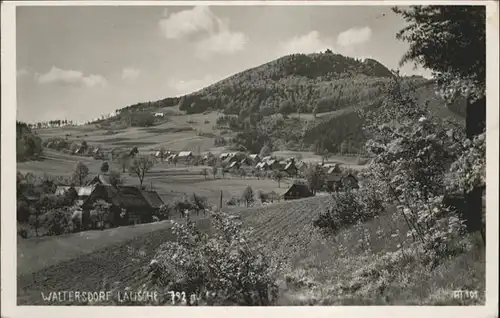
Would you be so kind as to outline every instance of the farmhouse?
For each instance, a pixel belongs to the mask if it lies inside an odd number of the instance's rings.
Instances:
[[[295,165],[299,173],[304,174],[307,169],[308,166],[307,165],[305,162],[302,161],[295,164]]]
[[[143,193],[145,192],[135,187],[129,186],[124,186],[116,187],[107,185],[97,184],[90,195],[85,200],[82,205],[83,212],[83,223],[88,224],[90,213],[94,203],[101,199],[111,204],[111,220],[116,220],[122,211],[123,208],[126,212],[123,223],[127,224],[133,224],[151,222],[153,213],[158,205],[158,198],[155,198],[151,191],[147,192],[148,199],[146,199]],[[114,225],[118,225],[115,221]]]
[[[66,195],[66,193],[71,189],[69,188],[74,188],[77,194],[79,192],[80,188],[81,187],[73,186],[57,186],[56,190],[55,190],[54,194],[59,196],[62,195]]]
[[[162,199],[160,197],[157,192],[153,191],[143,190],[141,190],[141,192],[143,196],[152,208],[157,211],[164,203]]]
[[[358,180],[355,176],[350,173],[346,174],[337,170],[331,171],[336,168],[331,168],[328,172],[327,179],[327,188],[331,191],[339,191],[343,189],[349,188],[354,189],[359,188]]]
[[[284,166],[283,171],[286,173],[290,176],[296,176],[298,173],[298,169],[297,169],[294,161],[290,161]]]
[[[234,161],[229,165],[228,170],[236,170],[240,168],[240,163],[238,161]]]
[[[267,163],[266,163],[268,167],[268,169],[272,170],[276,170],[280,169],[280,163],[276,160],[272,159],[272,160],[267,161]]]
[[[191,160],[194,156],[192,152],[190,151],[182,151],[177,155],[177,159],[181,160],[182,161],[186,161]]]
[[[260,162],[256,164],[255,168],[259,170],[267,170],[268,168],[268,166],[266,162]]]
[[[251,158],[250,160],[248,157],[245,157],[238,163],[241,165],[252,166]]]
[[[304,198],[314,196],[313,192],[310,190],[309,186],[303,183],[297,183],[297,182],[291,185],[291,186],[283,196],[285,201],[286,200],[290,200]]]
[[[263,157],[261,161],[264,162],[268,162],[273,159],[272,156],[265,156],[267,157]]]
[[[251,162],[255,164],[261,161],[260,156],[257,154],[251,154],[247,157],[251,160]]]

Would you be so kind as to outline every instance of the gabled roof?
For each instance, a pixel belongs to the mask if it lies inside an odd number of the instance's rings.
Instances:
[[[57,195],[65,195],[66,193],[72,186],[57,186],[56,190],[54,194]],[[75,191],[78,193],[81,187],[74,186]]]
[[[333,166],[330,166],[328,172],[326,173],[330,174],[335,173],[339,173],[341,172],[340,168],[338,164],[337,164]]]
[[[251,154],[250,153],[249,158],[253,160],[260,158],[261,157],[257,154]]]
[[[90,196],[91,194],[94,190],[97,184],[93,184],[95,185],[92,185],[81,187],[78,189],[78,195],[79,197],[83,197]]]
[[[294,162],[288,162],[284,168],[284,170],[288,170],[294,168],[296,168]]]
[[[161,199],[157,193],[158,192],[152,191],[143,190],[141,191],[143,196],[150,205],[155,208],[159,208],[160,206],[164,204],[163,200]]]
[[[297,182],[293,184],[292,184],[288,190],[282,195],[285,196],[290,196],[295,192],[297,197],[305,197],[312,196],[313,194],[308,185],[303,183],[299,183]]]
[[[238,165],[238,163],[239,162],[235,161],[231,163],[229,167],[230,168],[232,168]]]
[[[192,155],[192,152],[190,151],[183,151],[179,152],[178,156],[181,157],[187,157]]]
[[[86,184],[89,185],[101,184],[106,185],[111,185],[111,181],[109,175],[107,174],[99,174]]]

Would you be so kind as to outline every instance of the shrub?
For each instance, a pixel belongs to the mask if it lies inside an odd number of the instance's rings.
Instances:
[[[244,191],[243,191],[241,200],[245,203],[247,207],[254,203],[254,193],[253,189],[249,186],[247,186]]]
[[[71,231],[71,221],[70,214],[63,208],[59,208],[49,211],[44,214],[44,223],[48,231],[48,235],[60,235]]]
[[[226,203],[226,204],[230,206],[235,206],[239,204],[240,201],[241,200],[235,197],[230,198]]]
[[[174,223],[173,230],[178,240],[174,242],[168,242],[160,246],[149,266],[149,281],[155,286],[169,290],[183,290],[187,295],[194,294],[199,295],[199,304],[214,305],[271,305],[276,301],[278,288],[276,283],[275,272],[271,264],[271,259],[262,253],[261,247],[257,245],[251,247],[247,243],[251,237],[252,232],[243,230],[240,222],[226,214],[212,211],[211,220],[214,232],[211,237],[202,232],[196,227],[195,223],[189,220],[184,224]]]
[[[361,222],[364,222],[380,214],[384,211],[384,207],[382,201],[377,198],[374,194],[364,190],[350,190],[343,192],[337,192],[332,195],[334,203],[330,209],[320,214],[314,222],[313,224],[324,232],[327,233],[337,233],[341,228]]]

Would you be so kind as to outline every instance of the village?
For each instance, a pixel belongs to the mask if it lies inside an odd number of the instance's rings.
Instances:
[[[151,161],[151,165],[174,174],[181,168],[188,174],[202,174],[205,179],[211,174],[215,179],[219,174],[222,179],[263,180],[274,180],[280,188],[282,181],[287,186],[282,193],[251,193],[252,198],[247,198],[247,202],[265,204],[310,197],[349,188],[358,188],[357,171],[343,167],[338,163],[309,163],[293,157],[286,158],[270,155],[262,157],[258,154],[250,154],[242,152],[228,152],[217,154],[209,153],[198,155],[190,151],[167,151],[163,149],[152,153],[140,154],[136,146],[129,151],[122,152],[121,156],[126,157],[122,164],[129,166],[135,158],[142,157]],[[74,181],[69,184],[65,181],[55,182],[54,197],[70,197],[71,223],[71,231],[76,232],[85,230],[111,228],[121,226],[149,223],[178,216],[183,219],[194,213],[198,216],[211,206],[206,203],[200,204],[195,192],[189,200],[165,200],[153,189],[149,189],[145,186],[114,181],[106,158],[113,160],[113,151],[107,152],[98,147],[93,147],[83,143],[72,152],[75,157],[82,156],[93,157],[95,161],[101,162],[101,170],[92,177],[90,173],[85,183],[76,185]],[[33,190],[33,185],[23,180],[19,186],[19,200],[36,209],[41,197]],[[229,201],[223,202],[221,193],[221,200],[216,209],[226,208],[244,203],[241,198],[233,198]],[[154,176],[156,172],[144,170],[144,176]],[[312,174],[316,177],[308,176]]]

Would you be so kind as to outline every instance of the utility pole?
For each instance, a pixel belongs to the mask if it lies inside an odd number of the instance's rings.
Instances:
[[[222,211],[222,191],[221,189],[220,196],[220,211]]]

